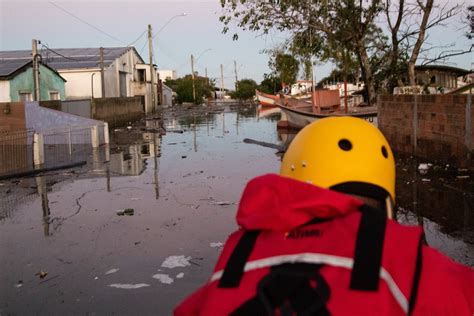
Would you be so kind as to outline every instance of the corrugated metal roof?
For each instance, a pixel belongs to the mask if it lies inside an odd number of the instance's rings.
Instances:
[[[8,62],[4,62],[0,60],[0,77],[7,77],[30,62],[30,60],[13,60]]]
[[[39,50],[42,57],[43,63],[56,70],[73,69],[98,68],[100,63],[100,48],[77,48],[57,49],[51,50],[44,48]],[[5,69],[5,72],[10,70],[15,67],[14,71],[22,66],[31,60],[31,50],[18,50],[16,51],[0,51],[0,69]],[[112,48],[104,48],[104,66],[106,67],[110,65],[113,61],[134,47],[114,47]],[[4,72],[0,72],[1,76]]]

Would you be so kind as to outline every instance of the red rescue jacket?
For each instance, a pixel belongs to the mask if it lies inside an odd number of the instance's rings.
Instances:
[[[474,270],[456,263],[437,251],[421,244],[422,228],[403,226],[392,220],[380,219],[369,209],[365,209],[362,202],[347,195],[276,175],[265,175],[251,180],[244,191],[237,214],[237,221],[241,229],[231,235],[226,243],[209,282],[181,303],[174,311],[175,315],[258,315],[271,310],[277,315],[282,314],[289,307],[292,315],[302,308],[324,315],[474,315]]]

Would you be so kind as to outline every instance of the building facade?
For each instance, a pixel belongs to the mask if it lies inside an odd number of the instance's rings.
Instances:
[[[158,77],[155,64],[151,75],[150,65],[146,64],[134,47],[116,47],[112,48],[88,48],[54,49],[44,48],[39,51],[44,64],[58,72],[66,81],[64,97],[69,100],[109,97],[127,97],[138,96],[142,98],[144,112],[148,113],[153,112],[158,104]],[[31,60],[31,50],[11,51],[0,52],[0,60],[7,60],[11,62],[25,62]],[[155,93],[154,104],[151,97],[153,89]],[[151,78],[152,74],[154,83],[153,88]],[[5,87],[0,87],[0,92],[5,89]]]
[[[158,70],[159,75],[160,79],[164,82],[167,80],[176,80],[177,78],[177,71],[175,70],[168,70],[162,69],[164,70]]]
[[[0,58],[0,102],[8,102],[33,101],[34,97],[35,88],[33,72],[33,65],[32,61],[22,61],[18,62]],[[39,88],[40,100],[65,100],[66,96],[65,89],[65,85],[66,79],[53,69],[46,65],[39,63]]]

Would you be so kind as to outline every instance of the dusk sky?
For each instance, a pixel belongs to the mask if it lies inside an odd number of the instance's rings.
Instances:
[[[149,1],[116,1],[110,0],[82,1],[72,0],[68,1],[22,0],[10,1],[0,0],[0,50],[31,49],[31,39],[36,38],[52,48],[97,47],[112,47],[123,46],[133,43],[151,23],[155,33],[167,24],[155,38],[154,43],[156,62],[160,69],[176,69],[180,77],[191,72],[190,57],[191,53],[198,59],[195,68],[202,75],[207,66],[209,78],[220,78],[220,64],[224,65],[224,81],[226,87],[232,87],[234,82],[234,60],[236,60],[239,78],[251,78],[260,83],[265,72],[270,72],[267,65],[268,57],[260,51],[270,48],[283,41],[283,35],[275,33],[265,36],[254,33],[239,31],[239,41],[233,41],[231,34],[221,34],[222,24],[218,19],[221,13],[220,0],[197,1],[189,0],[165,1],[161,0]],[[464,47],[470,43],[462,37],[462,32],[453,31],[458,27],[454,26],[446,29],[432,31],[428,40],[435,45],[455,41],[459,47]],[[472,54],[452,59],[450,65],[470,69],[473,61]],[[145,33],[134,45],[144,59],[148,62],[148,50]],[[331,69],[331,65],[319,65],[315,68],[317,79],[327,75]],[[106,35],[66,13],[57,6],[62,8],[110,35]],[[168,24],[169,19],[184,12],[188,16],[175,18]]]

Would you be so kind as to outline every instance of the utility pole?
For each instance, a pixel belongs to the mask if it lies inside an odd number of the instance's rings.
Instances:
[[[206,81],[207,85],[209,85],[209,80],[207,70],[207,66],[205,69],[205,73]]]
[[[105,98],[105,91],[104,66],[104,48],[102,47],[100,47],[100,63],[101,81],[101,97],[104,98]]]
[[[33,92],[34,97],[34,101],[40,101],[40,91],[39,72],[38,55],[37,48],[37,44],[38,40],[34,39],[32,41],[32,61],[33,65],[34,93]]]
[[[195,82],[194,65],[194,57],[191,53],[191,60],[192,76],[192,82],[193,98],[193,102],[196,103],[196,97]]]
[[[155,112],[155,93],[154,74],[153,60],[152,45],[152,38],[153,40],[152,32],[152,28],[150,24],[148,26],[148,34],[149,54],[150,71],[151,83],[151,96],[152,108],[152,112]]]
[[[221,63],[220,67],[221,71],[221,98],[223,98],[224,94],[223,96],[224,86],[224,81],[223,70],[223,66]]]
[[[235,89],[237,92],[238,86],[238,80],[237,71],[236,62],[234,59],[234,63],[235,79]]]

